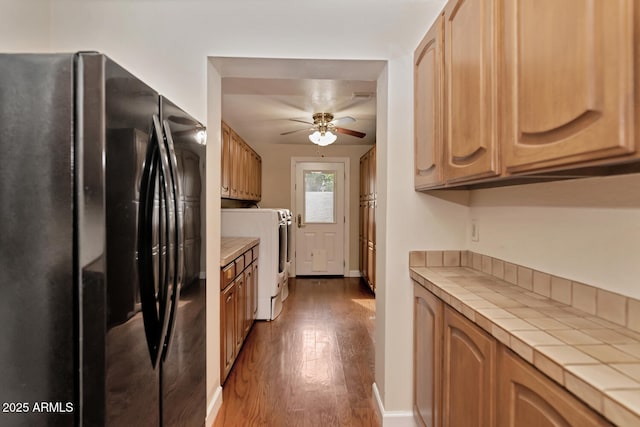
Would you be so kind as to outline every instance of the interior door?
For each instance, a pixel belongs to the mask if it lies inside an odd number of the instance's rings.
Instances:
[[[298,162],[296,166],[295,207],[294,218],[296,222],[296,275],[344,275],[345,265],[344,243],[345,231],[344,197],[345,191],[345,163],[315,162]]]

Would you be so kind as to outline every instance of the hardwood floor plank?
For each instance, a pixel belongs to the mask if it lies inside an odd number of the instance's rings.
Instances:
[[[374,381],[374,348],[373,339],[375,315],[375,299],[366,286],[353,278],[290,278],[290,294],[279,317],[273,322],[256,322],[223,387],[223,404],[212,427],[255,426],[311,426],[378,426],[371,394],[371,386]]]

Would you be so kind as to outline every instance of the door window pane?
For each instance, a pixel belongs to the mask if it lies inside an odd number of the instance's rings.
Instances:
[[[326,171],[304,170],[304,208],[304,223],[335,223],[335,171]]]

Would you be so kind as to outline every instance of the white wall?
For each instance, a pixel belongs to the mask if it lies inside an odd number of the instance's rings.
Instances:
[[[469,231],[467,239],[469,249],[539,270],[640,299],[640,174],[595,178],[550,183],[472,191],[470,198],[471,209],[470,218],[475,220],[479,228],[479,242],[471,242]]]
[[[381,80],[388,80],[387,89],[379,87],[378,102],[378,144],[378,217],[387,227],[377,227],[377,276],[384,285],[376,296],[376,384],[380,392],[386,411],[411,410],[412,392],[412,357],[413,291],[408,272],[408,254],[409,250],[434,249],[461,249],[465,243],[465,227],[468,217],[468,206],[413,191],[413,91],[412,82],[413,60],[410,54],[389,61],[387,71]],[[386,106],[381,93],[384,89],[387,96]],[[378,345],[379,341],[383,343],[382,349]]]
[[[0,0],[0,52],[4,53],[17,52],[48,52],[49,48],[49,0]]]

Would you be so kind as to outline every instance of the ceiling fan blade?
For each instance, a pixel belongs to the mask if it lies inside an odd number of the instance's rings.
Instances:
[[[285,132],[279,134],[282,135],[286,135],[302,131],[307,131],[310,129],[304,128],[303,129],[299,129]]]
[[[289,120],[288,118],[288,120],[302,123],[311,125],[315,124],[313,122],[305,121],[303,120],[290,118]]]
[[[362,138],[366,136],[366,134],[361,132],[349,129],[337,127],[335,128],[338,133],[340,133],[360,138]]]
[[[356,119],[350,116],[345,116],[333,120],[331,123],[337,126],[338,125],[346,124],[347,123],[351,123],[356,121]]]

